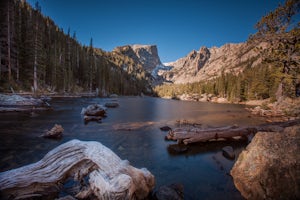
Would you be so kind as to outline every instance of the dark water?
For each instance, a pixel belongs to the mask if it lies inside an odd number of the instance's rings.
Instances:
[[[85,125],[80,114],[82,108],[93,103],[104,104],[112,99],[94,98],[75,98],[53,99],[51,103],[54,107],[54,111],[49,111],[31,115],[16,113],[0,114],[0,172],[38,161],[49,151],[60,144],[73,139],[98,141],[111,149],[123,159],[129,160],[132,165],[139,168],[145,167],[154,174],[156,181],[156,187],[173,183],[180,183],[184,185],[184,191],[185,199],[241,199],[239,192],[235,189],[232,179],[228,174],[234,163],[222,156],[221,148],[230,144],[238,154],[247,144],[239,142],[231,143],[219,143],[191,145],[187,153],[179,154],[169,153],[168,146],[175,143],[164,140],[165,133],[158,128],[166,124],[174,128],[176,120],[186,120],[193,122],[201,123],[203,127],[213,127],[231,125],[253,125],[263,122],[258,118],[250,118],[244,107],[240,105],[188,102],[145,97],[118,97],[119,107],[108,109],[108,116],[101,124],[94,122]],[[50,140],[39,136],[47,129],[51,129],[55,123],[62,125],[65,130],[62,140]],[[128,126],[132,127],[130,131],[126,130]]]

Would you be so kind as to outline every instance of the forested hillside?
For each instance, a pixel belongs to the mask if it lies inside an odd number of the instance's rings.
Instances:
[[[265,16],[255,25],[257,33],[249,37],[248,41],[240,45],[235,45],[243,49],[239,49],[239,53],[246,53],[252,51],[254,52],[253,57],[247,56],[243,59],[242,55],[235,54],[230,57],[222,55],[218,55],[221,60],[214,68],[202,68],[197,70],[193,75],[198,77],[189,76],[184,78],[189,81],[197,78],[206,77],[201,79],[202,81],[178,84],[167,84],[156,87],[155,90],[159,96],[167,96],[175,98],[183,94],[212,94],[219,97],[224,97],[232,101],[242,101],[256,99],[263,99],[270,98],[277,101],[281,96],[292,97],[300,96],[300,25],[299,18],[300,4],[299,0],[288,0],[282,5]],[[182,76],[186,75],[181,70],[179,74],[174,70],[166,73],[173,73],[170,77],[178,81],[175,76]],[[209,70],[217,74],[213,79],[208,76]],[[196,55],[200,55],[199,59],[204,57],[201,51]],[[185,65],[189,60],[189,56],[184,61]],[[219,49],[226,48],[226,44]],[[222,69],[217,73],[216,69]],[[193,73],[195,66],[192,66]],[[223,67],[220,63],[225,63]],[[189,70],[183,67],[185,71]],[[214,61],[210,61],[210,64]]]
[[[16,91],[32,91],[36,93],[55,92],[67,93],[99,91],[99,95],[105,95],[110,93],[127,94],[137,94],[151,92],[146,79],[148,75],[129,58],[124,56],[116,56],[109,52],[105,52],[100,49],[95,49],[91,38],[89,46],[81,45],[76,38],[76,32],[70,34],[70,29],[65,32],[54,23],[49,17],[43,16],[41,8],[37,3],[33,9],[25,0],[2,0],[0,3],[0,72],[0,92],[6,92],[12,89]]]

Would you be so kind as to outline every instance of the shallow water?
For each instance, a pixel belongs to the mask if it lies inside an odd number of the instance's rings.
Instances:
[[[82,108],[93,103],[104,104],[112,99],[98,98],[58,98],[51,100],[54,110],[36,114],[6,113],[0,113],[0,171],[4,171],[40,160],[46,153],[60,144],[73,139],[77,139],[89,141],[93,140],[98,141],[111,149],[123,159],[129,160],[132,165],[139,168],[145,167],[153,173],[156,179],[156,188],[162,185],[177,183],[183,184],[185,199],[242,199],[239,192],[235,189],[232,179],[229,174],[234,162],[223,158],[221,148],[230,144],[238,154],[247,144],[241,142],[201,144],[190,145],[187,153],[173,154],[168,150],[168,146],[175,143],[164,140],[165,132],[160,131],[159,127],[166,125],[176,127],[176,120],[186,120],[190,122],[201,123],[203,127],[214,127],[232,125],[254,125],[264,122],[259,118],[249,117],[249,114],[242,105],[220,104],[180,101],[146,97],[122,97],[117,99],[120,107],[107,109],[107,118],[103,119],[102,123],[91,122],[87,124],[83,124],[83,119],[80,113]],[[47,129],[51,129],[55,123],[62,125],[65,130],[62,140],[51,140],[40,137]]]

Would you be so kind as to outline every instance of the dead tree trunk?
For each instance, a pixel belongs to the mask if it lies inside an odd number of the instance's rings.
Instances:
[[[85,142],[77,140],[73,140],[59,146],[46,154],[43,159],[35,163],[23,167],[0,173],[0,187],[1,199],[21,199],[42,196],[47,196],[54,192],[58,192],[63,183],[70,177],[82,184],[88,179],[88,185],[81,185],[80,190],[75,196],[76,198],[109,199],[144,199],[154,187],[154,177],[146,168],[138,169],[130,165],[128,161],[122,160],[109,149],[98,142]]]
[[[199,142],[214,141],[222,139],[222,140],[227,139],[238,137],[247,137],[248,135],[257,133],[259,131],[266,131],[270,132],[281,131],[286,127],[298,124],[300,124],[300,119],[297,120],[282,122],[273,123],[258,125],[259,126],[240,127],[233,126],[229,127],[213,128],[208,129],[192,128],[178,128],[170,131],[166,137],[167,139],[172,140],[178,141],[178,143],[182,143],[186,144]]]
[[[12,80],[11,63],[11,34],[10,17],[10,1],[7,1],[7,38],[8,52],[7,56],[8,66],[8,81],[10,85]]]

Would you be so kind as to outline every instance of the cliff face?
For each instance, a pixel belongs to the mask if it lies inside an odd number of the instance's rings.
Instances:
[[[177,61],[165,64],[165,65],[161,63],[156,45],[129,45],[117,47],[111,53],[124,56],[129,58],[134,62],[136,66],[141,66],[142,70],[147,74],[148,80],[152,86],[166,82],[179,84],[180,83],[190,83],[209,80],[217,77],[224,73],[240,74],[247,67],[254,67],[261,63],[262,59],[257,48],[264,48],[268,47],[265,43],[261,43],[257,46],[247,43],[230,44],[226,44],[220,47],[211,47],[213,48],[201,47],[198,51],[193,50],[186,56],[177,60]]]
[[[261,59],[259,56],[259,52],[255,50],[255,47],[247,43],[240,43],[236,44],[226,44],[220,48],[216,47],[209,48],[205,47],[201,47],[198,51],[193,50],[186,56],[177,60],[177,61],[168,64],[172,69],[161,74],[167,82],[168,81],[175,83],[189,83],[207,80],[220,76],[222,72],[226,73],[230,72],[231,73],[237,74],[243,71],[244,68],[248,66],[253,67],[261,63]],[[261,43],[260,46],[265,48],[265,44]]]
[[[129,45],[118,47],[117,47],[112,51],[114,52],[118,52],[133,59],[135,62],[141,64],[146,71],[150,73],[158,66],[162,65],[162,64],[158,55],[157,46],[155,45],[139,45],[135,44],[137,45]]]

